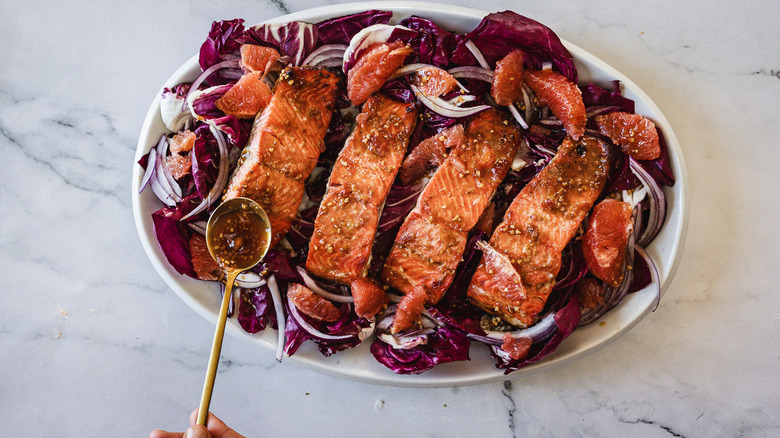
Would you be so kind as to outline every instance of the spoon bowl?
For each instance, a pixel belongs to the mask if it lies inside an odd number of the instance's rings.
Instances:
[[[231,300],[233,285],[238,274],[257,265],[265,256],[269,247],[271,232],[269,219],[262,207],[251,199],[239,197],[227,200],[218,206],[210,216],[206,230],[206,239],[209,253],[226,272],[226,284],[216,328],[196,424],[205,426],[206,422],[223,340],[229,304]]]

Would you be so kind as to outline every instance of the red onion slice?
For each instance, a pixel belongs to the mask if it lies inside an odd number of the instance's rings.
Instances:
[[[353,303],[355,299],[351,296],[339,295],[328,291],[319,286],[314,279],[309,276],[305,269],[297,265],[296,268],[303,280],[305,285],[311,290],[326,299],[342,303]]]
[[[447,71],[456,79],[460,78],[475,79],[484,81],[492,84],[495,75],[491,69],[474,66],[464,66],[453,68]]]
[[[487,331],[485,335],[478,335],[471,333],[466,334],[470,338],[486,344],[500,346],[504,341],[504,337],[507,333],[514,338],[530,338],[534,343],[543,342],[549,339],[555,333],[557,326],[555,320],[555,312],[550,312],[535,324],[528,328],[512,331],[505,332],[501,331]]]
[[[641,246],[636,246],[635,248],[637,252],[644,260],[647,265],[651,275],[651,282],[655,285],[656,293],[656,302],[653,311],[657,309],[660,304],[661,295],[660,282],[660,275],[657,266],[647,252]]]
[[[274,276],[270,275],[266,281],[273,301],[275,313],[277,321],[277,326],[278,334],[276,352],[275,357],[278,362],[282,361],[285,342],[285,319],[281,294]]]
[[[290,315],[301,328],[312,336],[319,340],[334,341],[353,339],[354,335],[332,335],[321,332],[307,322],[301,315],[292,300],[287,296],[287,302]]]
[[[518,123],[519,123],[522,128],[527,130],[529,127],[528,125],[514,103],[511,103],[508,107],[508,108],[510,112]]]
[[[466,40],[464,44],[466,47],[472,54],[474,56],[481,67],[486,69],[490,69],[490,67],[484,56],[472,40]]]
[[[392,80],[406,75],[411,74],[423,68],[428,67],[435,67],[430,64],[420,63],[411,63],[413,64],[408,64],[401,67],[397,70],[390,76],[388,80]]]
[[[343,61],[344,53],[347,49],[347,45],[337,44],[327,44],[329,45],[324,45],[313,51],[309,55],[302,63],[302,65],[329,67],[333,67],[340,66]]]
[[[178,202],[180,202],[182,196],[182,192],[181,188],[176,180],[171,173],[169,169],[165,166],[163,161],[167,155],[168,150],[169,146],[169,141],[167,135],[163,135],[157,147],[157,152],[162,169],[166,179],[176,196],[174,199]],[[177,196],[180,199],[176,199]]]
[[[650,217],[643,233],[637,240],[637,245],[644,247],[648,245],[657,235],[661,231],[666,214],[666,202],[664,193],[661,187],[633,157],[628,157],[631,170],[648,190],[647,195],[649,198]]]
[[[214,64],[202,72],[195,80],[192,84],[183,102],[182,110],[186,109],[189,104],[191,106],[190,98],[191,96],[210,75],[220,69],[225,68],[239,68],[239,59],[229,59],[224,61]]]
[[[256,273],[252,271],[244,271],[235,278],[235,284],[240,287],[246,289],[255,289],[267,284],[267,281],[263,277]]]
[[[140,184],[139,194],[145,189],[155,172],[155,163],[157,156],[155,147],[149,151],[147,160],[147,164],[145,172]]]
[[[414,85],[410,85],[411,88],[420,102],[433,111],[446,117],[457,118],[467,117],[493,107],[487,105],[481,105],[464,108],[450,104],[440,98],[435,98],[424,94]]]

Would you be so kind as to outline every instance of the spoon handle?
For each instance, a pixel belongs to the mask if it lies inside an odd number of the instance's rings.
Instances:
[[[216,376],[225,328],[227,315],[234,282],[237,276],[242,271],[236,270],[228,270],[227,276],[226,286],[217,323],[208,366],[203,389],[197,420],[197,424],[204,426],[206,425],[213,388]]]

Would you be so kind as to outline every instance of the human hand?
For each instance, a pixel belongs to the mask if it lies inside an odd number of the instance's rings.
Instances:
[[[208,415],[206,427],[194,424],[197,422],[198,409],[195,409],[190,416],[189,422],[191,426],[184,433],[180,432],[168,432],[158,429],[156,429],[150,433],[149,438],[246,438],[239,434],[230,428],[217,417],[210,413]]]

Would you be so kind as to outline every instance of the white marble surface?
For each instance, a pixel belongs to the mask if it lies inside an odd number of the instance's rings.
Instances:
[[[441,389],[393,388],[347,381],[317,374],[289,363],[277,364],[272,355],[227,338],[211,410],[247,436],[728,436],[780,436],[780,308],[779,215],[780,157],[776,126],[780,125],[780,46],[777,2],[675,1],[487,2],[477,5],[457,0],[450,3],[490,10],[512,9],[538,20],[626,74],[653,98],[672,124],[686,156],[691,184],[690,225],[682,263],[660,307],[625,336],[595,353],[555,369],[501,383]],[[145,436],[155,427],[184,430],[189,412],[197,406],[213,328],[167,288],[143,253],[132,219],[130,185],[136,139],[149,103],[167,76],[198,50],[212,20],[242,17],[251,23],[330,2],[305,0],[160,2],[147,0],[107,2],[77,0],[69,2],[0,2],[0,344],[0,409],[4,436]]]

